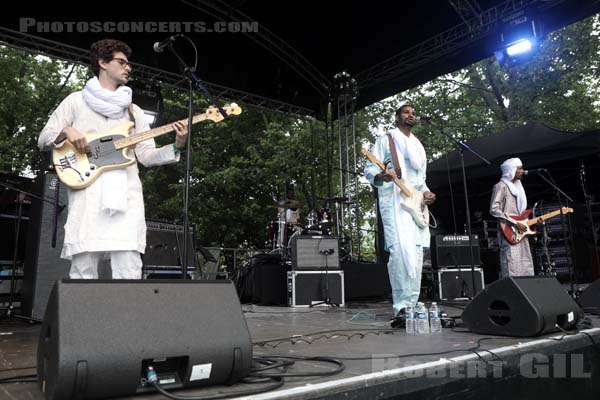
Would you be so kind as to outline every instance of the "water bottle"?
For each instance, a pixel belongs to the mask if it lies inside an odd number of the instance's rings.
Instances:
[[[405,314],[406,320],[406,333],[409,335],[414,335],[416,334],[415,319],[415,311],[413,307],[409,306],[407,307],[406,308]]]
[[[416,326],[417,334],[422,335],[420,334],[425,334],[429,333],[429,329],[428,316],[427,310],[425,306],[421,301],[417,305],[417,309],[416,314],[417,322]]]
[[[431,306],[429,310],[430,330],[431,333],[440,333],[442,329],[441,328],[440,311],[438,306],[436,302],[432,302]]]

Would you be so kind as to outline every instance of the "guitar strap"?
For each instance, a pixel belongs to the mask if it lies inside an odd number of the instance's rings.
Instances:
[[[402,171],[401,171],[400,167],[396,150],[396,147],[391,134],[387,133],[386,135],[387,135],[389,143],[391,156],[392,156],[392,160],[396,174],[398,179],[401,179],[402,175]]]

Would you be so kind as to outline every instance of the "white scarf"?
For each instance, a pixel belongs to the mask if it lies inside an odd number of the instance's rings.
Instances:
[[[102,87],[97,77],[92,77],[86,84],[82,92],[83,99],[92,110],[100,114],[109,118],[118,120],[124,117],[127,109],[132,102],[132,90],[126,86],[121,86],[115,91],[111,91]],[[124,212],[127,208],[127,171],[124,169],[119,169],[104,172],[100,178],[102,181],[102,210],[112,215],[118,212]]]
[[[516,197],[517,201],[517,209],[520,214],[526,209],[527,204],[527,200],[525,192],[522,184],[520,180],[513,181],[517,168],[523,165],[519,158],[512,158],[505,161],[501,166],[502,176],[501,180],[507,185],[512,195]]]
[[[416,278],[417,264],[418,261],[416,251],[417,235],[409,231],[406,227],[416,226],[412,220],[412,216],[402,207],[403,197],[398,187],[394,185],[394,202],[395,216],[397,223],[398,240],[403,244],[400,247],[400,252],[406,272],[412,278]],[[387,132],[392,136],[398,155],[399,168],[404,169],[407,163],[411,168],[418,171],[424,169],[426,165],[426,154],[424,148],[421,143],[412,133],[408,137],[401,132],[398,127]],[[404,170],[402,175],[405,176]]]
[[[418,171],[423,169],[426,164],[426,154],[424,148],[419,140],[411,133],[408,137],[397,128],[388,131],[390,132],[393,138],[397,148],[397,151],[402,155],[404,159],[408,161],[413,169]]]

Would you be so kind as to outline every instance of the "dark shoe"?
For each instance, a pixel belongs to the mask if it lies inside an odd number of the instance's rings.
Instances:
[[[405,310],[403,307],[394,318],[390,320],[390,324],[392,328],[401,329],[405,329],[406,327],[406,321]]]

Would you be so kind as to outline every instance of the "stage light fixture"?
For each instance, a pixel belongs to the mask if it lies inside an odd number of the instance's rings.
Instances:
[[[500,65],[505,65],[512,66],[531,59],[537,53],[542,37],[542,31],[540,22],[535,9],[529,8],[517,12],[503,18],[501,28],[499,32],[499,48],[495,53],[497,59]]]
[[[533,49],[533,44],[534,40],[527,38],[526,39],[522,39],[510,44],[506,48],[506,54],[510,57],[514,57],[520,55],[525,54],[529,52]]]

